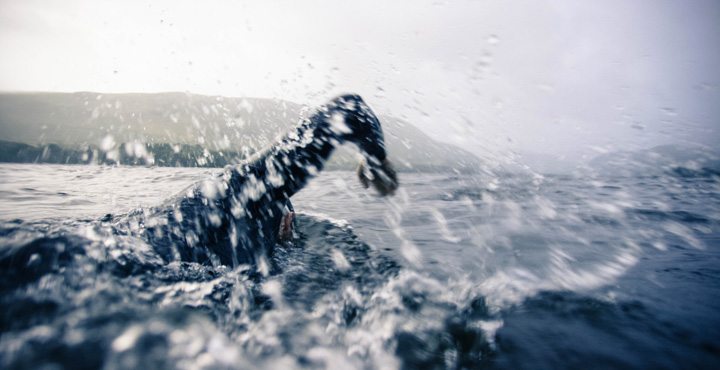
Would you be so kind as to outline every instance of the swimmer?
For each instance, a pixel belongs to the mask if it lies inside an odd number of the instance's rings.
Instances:
[[[303,120],[270,148],[254,156],[246,163],[226,167],[223,172],[211,181],[204,181],[193,185],[164,204],[143,214],[131,229],[131,233],[144,237],[166,262],[181,261],[221,264],[230,266],[253,265],[271,255],[276,245],[286,243],[292,239],[293,208],[289,199],[304,187],[311,178],[319,173],[335,148],[347,141],[356,144],[364,158],[358,168],[358,175],[363,186],[367,189],[371,184],[383,196],[392,195],[398,186],[397,176],[387,157],[382,128],[376,116],[358,95],[343,95],[320,107],[311,117]]]

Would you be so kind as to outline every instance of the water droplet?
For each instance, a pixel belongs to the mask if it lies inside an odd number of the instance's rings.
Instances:
[[[111,135],[106,135],[102,140],[100,144],[101,149],[105,151],[108,151],[114,148],[115,144],[114,137]]]
[[[661,108],[661,112],[666,115],[671,116],[676,116],[677,114],[676,110],[672,108]]]
[[[494,104],[497,109],[502,109],[503,107],[503,101],[501,99],[497,98],[495,99],[494,100]]]
[[[499,43],[500,41],[499,37],[496,35],[489,35],[486,40],[486,42],[492,45],[495,45]]]
[[[631,128],[638,130],[644,130],[645,126],[643,124],[639,123],[636,122],[631,125]]]

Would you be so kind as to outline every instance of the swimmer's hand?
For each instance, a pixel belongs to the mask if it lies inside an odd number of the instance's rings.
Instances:
[[[386,159],[381,162],[377,162],[374,158],[369,161],[364,159],[358,164],[357,173],[360,181],[364,188],[368,188],[371,182],[382,196],[393,195],[395,190],[399,187],[396,173],[390,161]]]

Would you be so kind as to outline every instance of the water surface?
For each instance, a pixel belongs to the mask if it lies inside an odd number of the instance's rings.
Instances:
[[[254,275],[243,269],[185,263],[164,264],[143,240],[116,234],[105,215],[118,215],[154,206],[210,174],[203,169],[2,164],[0,168],[0,266],[2,273],[0,364],[3,368],[36,368],[44,366],[66,368],[388,368],[708,368],[720,366],[720,180],[712,175],[685,176],[663,172],[643,176],[401,174],[401,190],[390,200],[362,190],[351,172],[324,172],[292,200],[299,215],[299,235],[295,246],[275,252],[269,276]]]

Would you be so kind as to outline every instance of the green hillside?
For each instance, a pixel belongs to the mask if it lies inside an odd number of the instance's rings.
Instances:
[[[154,159],[152,165],[189,166],[201,165],[218,166],[236,162],[247,156],[272,144],[279,136],[296,123],[301,115],[310,112],[297,104],[272,99],[232,98],[181,93],[127,94],[103,94],[88,92],[72,93],[0,93],[0,160],[19,162],[85,163],[92,161],[103,163],[147,164],[148,155]],[[388,149],[399,170],[438,171],[452,170],[471,171],[477,168],[479,161],[475,156],[456,147],[433,140],[412,125],[385,116],[382,120]],[[356,162],[354,147],[342,147],[327,166],[332,169],[351,169]],[[26,144],[30,146],[21,148],[18,144]]]

